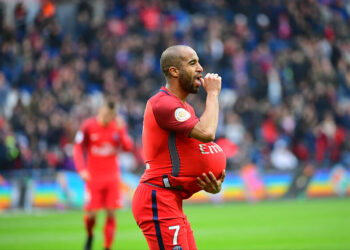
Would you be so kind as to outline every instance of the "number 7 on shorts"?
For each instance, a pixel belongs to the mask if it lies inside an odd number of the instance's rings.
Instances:
[[[180,225],[174,225],[176,226],[171,226],[167,228],[170,230],[175,230],[174,236],[173,239],[173,245],[177,245],[178,243],[177,244],[178,235],[180,227]]]

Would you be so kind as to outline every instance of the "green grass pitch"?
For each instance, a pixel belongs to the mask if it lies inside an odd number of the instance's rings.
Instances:
[[[302,201],[298,200],[276,201],[268,201],[255,204],[241,203],[194,205],[185,205],[184,209],[191,223],[195,236],[198,249],[235,249],[240,250],[249,249],[272,250],[289,249],[294,250],[298,249],[333,250],[350,249],[350,199],[319,199]],[[24,250],[28,249],[37,250],[56,250],[83,249],[84,234],[81,211],[68,211],[64,212],[50,211],[43,211],[30,214],[16,213],[0,213],[0,250]],[[118,211],[118,230],[113,249],[147,249],[147,244],[141,232],[134,221],[130,209]],[[102,242],[102,229],[105,215],[101,213],[98,218],[98,222],[95,231],[94,249],[103,249]]]

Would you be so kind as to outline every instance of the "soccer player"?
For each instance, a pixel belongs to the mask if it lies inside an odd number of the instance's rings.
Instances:
[[[98,210],[103,209],[106,211],[106,219],[104,229],[104,245],[105,249],[110,249],[113,241],[116,226],[115,209],[122,207],[122,200],[120,187],[121,177],[119,166],[117,160],[117,151],[120,146],[126,151],[130,151],[133,147],[133,143],[128,134],[125,122],[119,117],[116,118],[115,111],[115,103],[110,100],[105,100],[103,104],[99,109],[96,117],[89,118],[84,121],[76,135],[73,153],[73,157],[77,171],[86,184],[85,189],[86,199],[84,221],[87,234],[87,239],[85,245],[86,250],[91,249],[93,238],[93,230]]]
[[[148,100],[145,108],[143,130],[143,147],[146,169],[135,192],[132,203],[132,212],[137,223],[146,238],[150,249],[196,249],[196,245],[191,227],[182,208],[182,201],[202,189],[210,193],[219,193],[225,177],[226,158],[222,149],[213,142],[217,128],[219,109],[218,98],[221,88],[221,77],[216,74],[206,74],[203,80],[202,73],[203,69],[200,64],[196,52],[188,46],[177,45],[167,48],[162,54],[160,61],[161,67],[166,79],[166,85],[156,94]],[[205,110],[200,118],[196,117],[194,110],[185,100],[190,93],[197,93],[201,84],[207,93]]]

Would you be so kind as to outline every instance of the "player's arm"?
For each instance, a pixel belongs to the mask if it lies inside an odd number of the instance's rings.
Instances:
[[[82,127],[77,133],[75,137],[75,141],[73,149],[73,158],[77,172],[84,181],[86,181],[90,178],[88,173],[86,164],[84,150],[85,152],[87,138],[87,134],[85,130],[83,125]]]
[[[126,124],[123,118],[119,116],[117,116],[117,124],[119,131],[120,138],[122,149],[125,151],[132,151],[134,147],[134,144],[128,133],[127,125]]]
[[[203,87],[207,93],[206,106],[204,111],[197,124],[193,128],[190,134],[191,137],[203,142],[209,142],[214,140],[218,123],[219,109],[218,97],[221,90],[221,77],[216,74],[210,74],[208,73],[204,79],[201,79]]]

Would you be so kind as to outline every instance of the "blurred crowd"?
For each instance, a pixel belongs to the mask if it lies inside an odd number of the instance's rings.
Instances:
[[[74,169],[71,157],[74,136],[82,120],[93,114],[103,94],[113,95],[118,102],[118,112],[123,115],[129,126],[129,133],[141,147],[142,118],[146,100],[158,90],[164,81],[159,65],[160,53],[170,45],[185,44],[195,48],[205,72],[217,72],[223,77],[223,89],[220,97],[221,113],[216,142],[227,152],[229,170],[237,170],[244,165],[254,163],[264,172],[271,169],[290,170],[307,164],[329,168],[338,163],[350,166],[350,2],[343,0],[298,0],[294,1],[270,0],[239,0],[235,1],[221,0],[152,0],[148,1],[134,0],[70,1],[75,10],[62,21],[56,15],[66,2],[42,0],[35,17],[28,21],[28,7],[19,0],[13,11],[13,23],[8,23],[0,13],[0,163],[1,169],[42,168],[53,168]],[[202,89],[199,94],[190,96],[189,101],[200,115],[205,106],[205,94]],[[96,13],[95,4],[102,6],[102,12]],[[3,2],[0,11],[5,9]]]

